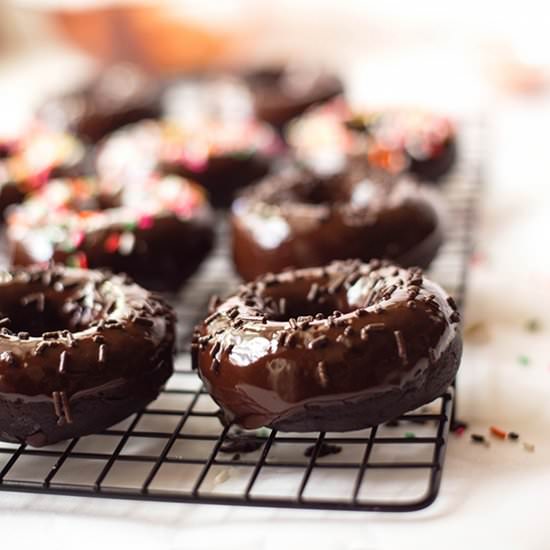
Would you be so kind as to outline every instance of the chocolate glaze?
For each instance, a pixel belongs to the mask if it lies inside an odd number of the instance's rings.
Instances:
[[[461,358],[461,339],[458,328],[459,317],[454,302],[439,286],[425,278],[419,268],[404,269],[376,261],[366,264],[357,261],[333,262],[327,267],[290,271],[277,275],[269,274],[241,287],[241,291],[224,302],[196,329],[192,347],[193,363],[209,392],[222,409],[228,422],[234,422],[249,429],[265,426],[288,431],[341,431],[359,429],[392,419],[439,396],[454,379]]]
[[[95,143],[111,132],[123,126],[147,118],[155,118],[161,116],[161,106],[162,88],[154,81],[141,72],[137,67],[127,64],[118,64],[105,69],[84,87],[66,95],[49,100],[40,108],[38,115],[49,126],[74,132],[84,140]]]
[[[340,80],[334,75],[317,70],[312,71],[304,68],[296,68],[281,66],[253,70],[245,74],[244,79],[251,91],[257,116],[261,119],[280,129],[293,118],[299,115],[311,106],[325,102],[343,93],[343,86]]]
[[[191,124],[172,122],[143,121],[114,133],[100,146],[97,158],[97,171],[102,179],[116,178],[120,181],[132,181],[142,179],[155,170],[168,174],[175,174],[193,179],[206,188],[212,204],[217,207],[227,207],[231,203],[236,189],[247,185],[265,175],[268,171],[275,154],[280,146],[280,141],[270,127],[252,119],[240,120],[206,119],[199,124],[195,121]]]
[[[287,266],[308,267],[323,265],[333,260],[354,257],[364,260],[379,257],[392,259],[404,266],[417,265],[425,268],[432,261],[443,240],[443,234],[434,194],[405,177],[394,178],[386,173],[366,169],[363,163],[350,163],[346,171],[329,176],[322,176],[307,170],[291,168],[274,175],[243,193],[233,206],[231,219],[233,258],[238,273],[247,281],[263,273],[278,272]]]
[[[0,280],[0,310],[2,314],[0,337],[0,439],[37,446],[100,431],[142,408],[156,397],[162,385],[172,373],[175,321],[173,312],[162,300],[132,282],[126,276],[113,276],[103,272],[53,266],[49,268],[37,268],[2,273]]]
[[[8,220],[8,239],[10,244],[12,264],[24,266],[51,260],[64,264],[95,268],[106,267],[115,272],[124,272],[129,274],[145,287],[156,290],[175,291],[194,272],[211,249],[214,237],[212,212],[199,187],[175,176],[150,181],[144,190],[140,187],[128,188],[119,194],[115,189],[110,195],[102,196],[100,186],[92,180],[66,180],[52,182],[42,194],[36,195],[11,213]],[[155,201],[155,197],[162,197],[167,192],[167,199]],[[62,203],[55,202],[59,193]]]

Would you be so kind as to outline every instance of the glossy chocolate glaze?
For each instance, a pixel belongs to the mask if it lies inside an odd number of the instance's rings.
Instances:
[[[330,176],[322,176],[306,170],[292,168],[274,175],[248,190],[234,203],[231,216],[233,257],[237,272],[247,281],[267,272],[279,272],[287,266],[308,267],[323,265],[333,260],[354,257],[364,260],[380,257],[392,259],[404,266],[417,265],[427,267],[436,254],[443,240],[443,233],[434,194],[405,177],[394,178],[386,173],[366,169],[363,163],[350,163],[346,171]]]
[[[106,267],[115,272],[126,272],[146,288],[165,291],[175,291],[197,268],[210,251],[214,241],[213,214],[199,187],[175,176],[154,181],[144,190],[128,188],[119,195],[115,193],[103,199],[91,181],[92,190],[85,193],[71,204],[59,204],[48,210],[46,199],[44,205],[46,211],[33,215],[42,197],[36,196],[12,212],[8,220],[8,240],[10,244],[12,264],[21,266],[50,261],[93,268]],[[84,183],[80,181],[55,181],[45,191],[44,196],[57,190],[64,197],[75,188],[81,188]],[[160,203],[150,208],[155,196],[162,194],[161,185],[167,186],[169,204]],[[180,205],[176,202],[178,195],[184,195],[184,203]],[[140,204],[139,196],[146,204]]]
[[[82,88],[66,95],[49,100],[39,109],[38,116],[48,125],[55,128],[72,131],[88,142],[95,143],[111,132],[123,126],[148,118],[155,118],[161,116],[161,103],[162,91],[161,86],[141,72],[137,67],[126,64],[112,66],[104,70],[92,81]]]
[[[253,97],[256,113],[259,118],[280,129],[289,121],[302,113],[311,106],[325,102],[343,93],[343,86],[340,80],[335,76],[318,70],[312,71],[310,70],[280,66],[260,69],[246,73],[244,78],[250,89]]]
[[[276,275],[269,274],[241,287],[240,292],[226,300],[197,328],[193,341],[193,362],[211,395],[222,409],[227,419],[249,429],[265,426],[289,431],[346,430],[358,429],[386,421],[434,399],[443,392],[454,379],[461,357],[461,340],[458,328],[459,317],[454,302],[439,286],[425,278],[419,268],[404,269],[376,261],[366,264],[357,261],[333,262],[328,267],[289,271]]]
[[[102,179],[115,179],[132,182],[141,180],[156,169],[165,174],[174,174],[193,179],[207,189],[211,203],[217,207],[226,207],[230,205],[236,190],[264,176],[268,171],[274,158],[280,147],[280,140],[269,126],[252,119],[242,120],[206,119],[200,123],[196,121],[187,125],[183,122],[167,121],[143,121],[115,132],[100,145],[96,160],[97,172]]]
[[[0,310],[2,314],[0,337],[0,438],[40,446],[68,438],[100,431],[138,410],[156,397],[162,385],[172,373],[175,321],[173,312],[161,299],[133,283],[126,276],[114,276],[104,272],[54,266],[46,269],[38,268],[2,273],[0,277]]]

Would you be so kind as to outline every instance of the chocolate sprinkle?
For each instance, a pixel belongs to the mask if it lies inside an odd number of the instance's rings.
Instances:
[[[398,353],[399,356],[403,365],[406,366],[408,363],[408,358],[406,348],[405,340],[403,335],[400,330],[394,331],[394,336],[396,341]]]
[[[106,360],[106,344],[102,343],[99,347],[98,352],[98,363],[101,364],[105,364]]]
[[[65,372],[67,364],[67,351],[63,350],[60,355],[59,359],[59,363],[58,370],[61,375]]]
[[[154,324],[153,320],[145,317],[139,316],[135,316],[133,320],[136,323],[148,328],[152,327]]]
[[[309,342],[308,347],[310,349],[318,349],[324,347],[329,343],[329,339],[326,335],[322,335],[315,338]]]
[[[326,369],[326,363],[323,361],[319,361],[317,365],[316,372],[316,376],[319,383],[325,389],[328,385],[328,379]]]

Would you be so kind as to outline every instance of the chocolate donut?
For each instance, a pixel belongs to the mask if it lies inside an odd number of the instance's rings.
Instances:
[[[243,76],[250,89],[253,99],[257,116],[261,119],[280,129],[293,118],[299,115],[311,106],[325,102],[343,93],[343,86],[339,78],[333,75],[317,69],[311,69],[306,67],[276,66],[249,71]]]
[[[462,345],[457,323],[459,318],[454,301],[436,284],[426,279],[419,268],[405,269],[376,261],[366,264],[356,261],[334,262],[327,267],[290,271],[277,275],[269,274],[241,287],[240,292],[224,301],[196,330],[192,343],[193,362],[208,391],[222,409],[227,421],[252,429],[264,426],[286,431],[342,431],[360,429],[393,419],[436,398],[444,392],[453,380],[459,365]]]
[[[77,139],[67,133],[52,131],[40,126],[33,126],[22,136],[13,140],[0,142],[0,217],[4,215],[6,208],[12,204],[20,203],[27,194],[40,188],[51,178],[60,177],[80,176],[85,175],[90,171],[89,158],[85,146]]]
[[[23,266],[52,260],[72,266],[93,268],[104,267],[116,272],[128,273],[146,288],[174,291],[193,273],[210,250],[213,243],[213,216],[203,191],[199,186],[176,176],[153,177],[141,185],[114,188],[92,179],[56,180],[12,210],[8,217],[8,237],[13,265]]]
[[[230,204],[236,190],[262,177],[268,172],[273,157],[281,144],[273,130],[266,125],[250,119],[229,121],[209,119],[186,124],[167,122],[145,121],[125,128],[115,133],[102,144],[97,159],[97,171],[102,179],[114,178],[120,181],[135,181],[154,170],[169,174],[175,174],[195,180],[207,189],[213,205],[224,207]]]
[[[455,162],[457,151],[455,129],[448,118],[421,109],[397,109],[354,111],[342,101],[334,101],[329,104],[310,110],[288,127],[286,138],[297,159],[316,170],[327,171],[340,168],[349,157],[365,157],[372,166],[395,174],[407,172],[427,181],[436,181],[449,172]]]
[[[433,191],[425,189],[405,176],[393,177],[386,173],[365,168],[364,163],[351,163],[346,171],[329,176],[323,176],[304,169],[288,168],[268,178],[244,192],[234,203],[231,216],[233,260],[237,271],[245,280],[250,280],[265,272],[279,272],[286,267],[310,267],[324,265],[330,261],[352,257],[366,260],[382,257],[394,260],[404,266],[429,266],[444,239],[437,202]]]
[[[24,443],[38,447],[66,439],[99,432],[140,410],[155,398],[173,370],[174,326],[175,322],[173,312],[162,300],[122,276],[114,276],[101,272],[55,266],[2,273],[0,277],[0,310],[2,314],[0,334],[0,438],[7,441]]]
[[[161,116],[161,103],[162,91],[160,86],[135,66],[128,64],[118,64],[105,69],[84,87],[66,95],[48,101],[38,110],[38,115],[49,127],[72,131],[87,142],[95,143],[111,132],[123,126],[148,118],[155,118]]]

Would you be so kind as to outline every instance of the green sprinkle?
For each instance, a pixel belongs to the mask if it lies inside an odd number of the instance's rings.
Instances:
[[[405,432],[404,435],[405,438],[410,439],[414,439],[416,436],[414,432]]]
[[[522,355],[518,356],[518,363],[523,366],[526,366],[530,364],[530,358],[525,355]]]
[[[125,231],[132,231],[136,229],[137,225],[137,221],[128,221],[123,224],[123,227]]]
[[[540,320],[532,318],[534,319],[530,319],[526,322],[525,327],[528,332],[536,332],[540,331],[541,327],[541,325]]]

